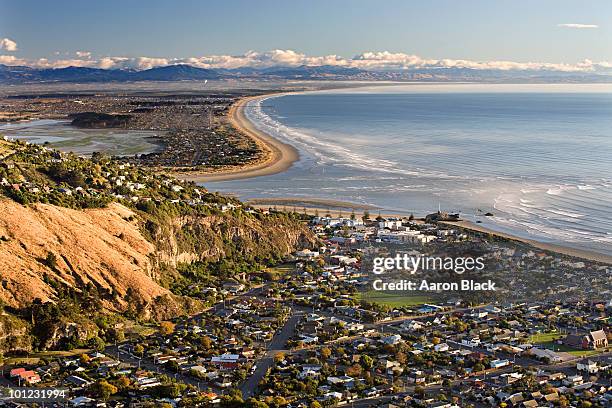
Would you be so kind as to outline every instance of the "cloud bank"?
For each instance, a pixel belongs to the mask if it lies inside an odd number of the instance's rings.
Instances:
[[[1,39],[0,40],[0,50],[5,50],[11,52],[17,51],[17,43],[14,41],[8,38],[3,38]]]
[[[303,65],[312,66],[320,66],[324,65],[371,70],[407,70],[449,68],[465,68],[479,70],[518,71],[522,70],[537,71],[592,72],[612,67],[612,62],[594,62],[589,59],[576,63],[520,62],[502,60],[480,61],[461,59],[431,59],[412,54],[377,51],[364,52],[349,58],[333,54],[322,56],[311,56],[292,50],[277,49],[265,52],[249,51],[240,55],[211,55],[182,58],[105,56],[95,58],[90,52],[82,51],[74,52],[75,58],[63,59],[52,59],[42,58],[35,60],[28,60],[9,55],[0,55],[0,64],[11,65],[23,65],[41,68],[58,68],[71,66],[110,69],[129,69],[142,70],[160,66],[186,64],[202,68],[216,69],[294,67]]]

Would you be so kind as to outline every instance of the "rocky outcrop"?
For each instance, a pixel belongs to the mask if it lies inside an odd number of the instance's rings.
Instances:
[[[165,320],[179,315],[196,313],[204,307],[199,300],[173,294],[161,284],[165,278],[179,274],[178,264],[204,260],[214,262],[221,260],[266,262],[280,259],[299,247],[316,245],[316,237],[298,220],[283,214],[266,216],[238,211],[226,213],[210,211],[197,215],[182,215],[178,212],[161,216],[130,209],[118,203],[112,203],[107,208],[78,210],[46,204],[23,205],[8,199],[0,199],[0,302],[17,313],[0,318],[0,351],[15,350],[29,350],[33,344],[40,349],[68,348],[82,344],[99,335],[97,325],[79,310],[88,304],[89,315],[99,312],[125,312],[144,320]],[[33,313],[33,304],[40,310],[50,305],[46,312]]]
[[[185,216],[170,218],[160,221],[148,221],[145,225],[157,246],[156,261],[174,265],[202,260],[216,261],[222,258],[233,258],[262,260],[274,256],[281,257],[290,253],[300,247],[313,247],[316,243],[315,237],[303,224],[286,216],[253,217],[239,216],[209,215],[211,216]]]
[[[162,266],[174,266],[199,260],[215,261],[226,258],[262,261],[282,257],[299,247],[315,245],[316,239],[302,223],[285,215],[253,216],[244,214],[170,215],[160,218],[147,217],[147,213],[136,213],[121,204],[114,203],[103,209],[77,210],[45,204],[24,206],[8,199],[0,199],[0,302],[15,308],[23,308],[39,298],[44,302],[55,299],[56,291],[51,281],[79,289],[89,284],[110,295],[102,301],[109,310],[123,310],[136,301],[151,317],[159,314],[154,308],[157,298],[165,297],[163,315],[178,314],[182,308],[197,308],[192,301],[175,297],[159,283]],[[131,299],[126,300],[129,290]]]

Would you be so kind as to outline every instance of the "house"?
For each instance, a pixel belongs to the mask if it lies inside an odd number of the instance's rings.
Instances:
[[[421,329],[425,327],[424,326],[421,322],[414,320],[407,320],[409,321],[404,321],[400,326],[401,329],[407,331],[416,331]]]
[[[380,341],[385,344],[390,345],[394,345],[400,342],[402,339],[400,335],[395,334],[387,337],[382,338]]]
[[[76,407],[85,406],[91,406],[91,404],[96,403],[94,399],[83,396],[79,396],[69,401],[71,405]]]
[[[588,338],[588,348],[591,349],[604,348],[608,347],[608,343],[606,331],[602,330],[594,331],[589,333]]]
[[[448,344],[444,343],[441,343],[434,346],[434,350],[438,352],[444,352],[449,350],[449,348]]]
[[[245,285],[239,282],[228,281],[223,283],[223,289],[226,290],[232,294],[237,294],[241,292],[245,289]]]
[[[319,252],[315,251],[311,251],[308,249],[304,249],[304,250],[296,252],[295,256],[299,259],[307,259],[305,260],[313,259],[319,256]]]
[[[211,358],[211,364],[212,364],[220,368],[226,369],[230,369],[237,368],[239,364],[238,361],[240,357],[238,354],[223,354],[219,356],[215,356]]]
[[[490,367],[494,369],[500,368],[503,367],[511,365],[509,364],[511,363],[507,360],[494,360],[490,362]]]
[[[569,335],[563,340],[564,344],[570,347],[587,350],[592,349],[603,348],[608,347],[608,342],[606,332],[603,330],[598,330],[596,331],[592,331],[585,335]]]
[[[599,369],[597,363],[589,360],[585,363],[581,363],[579,362],[576,367],[577,371],[584,371],[590,374],[598,373]]]
[[[580,375],[574,375],[576,376],[571,376],[566,378],[563,382],[565,385],[571,387],[579,385],[583,383],[583,377]]]
[[[20,373],[19,376],[25,383],[30,384],[35,384],[41,381],[41,379],[39,375],[33,371],[29,370]]]
[[[551,363],[556,363],[562,361],[562,359],[560,355],[553,351],[552,350],[536,348],[533,348],[528,351],[528,353],[540,359],[545,359],[549,361]]]
[[[18,367],[20,368],[15,368],[10,370],[9,376],[12,378],[17,378],[21,375],[20,374],[26,371],[26,369],[22,367]]]
[[[88,386],[90,382],[80,377],[73,375],[70,376],[65,379],[69,383],[75,386],[80,388],[84,388]]]

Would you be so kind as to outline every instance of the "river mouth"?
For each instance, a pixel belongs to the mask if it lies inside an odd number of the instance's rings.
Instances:
[[[72,152],[80,156],[89,157],[96,151],[111,156],[130,156],[157,152],[163,149],[160,137],[161,132],[155,131],[120,129],[84,129],[73,127],[68,120],[50,120],[46,119],[0,125],[0,133],[8,138],[38,144],[44,144],[64,152]]]

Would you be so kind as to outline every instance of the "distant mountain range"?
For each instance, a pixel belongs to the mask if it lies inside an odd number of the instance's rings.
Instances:
[[[240,78],[266,79],[319,80],[355,80],[374,81],[378,80],[439,82],[452,81],[491,82],[612,82],[611,73],[591,73],[533,70],[484,70],[465,68],[441,68],[415,69],[396,71],[375,71],[335,66],[310,66],[258,68],[214,69],[206,69],[182,64],[157,67],[145,70],[109,69],[78,67],[54,68],[35,68],[23,66],[9,66],[0,64],[0,83],[10,84],[31,83],[77,83],[110,82],[165,81],[195,81]]]

